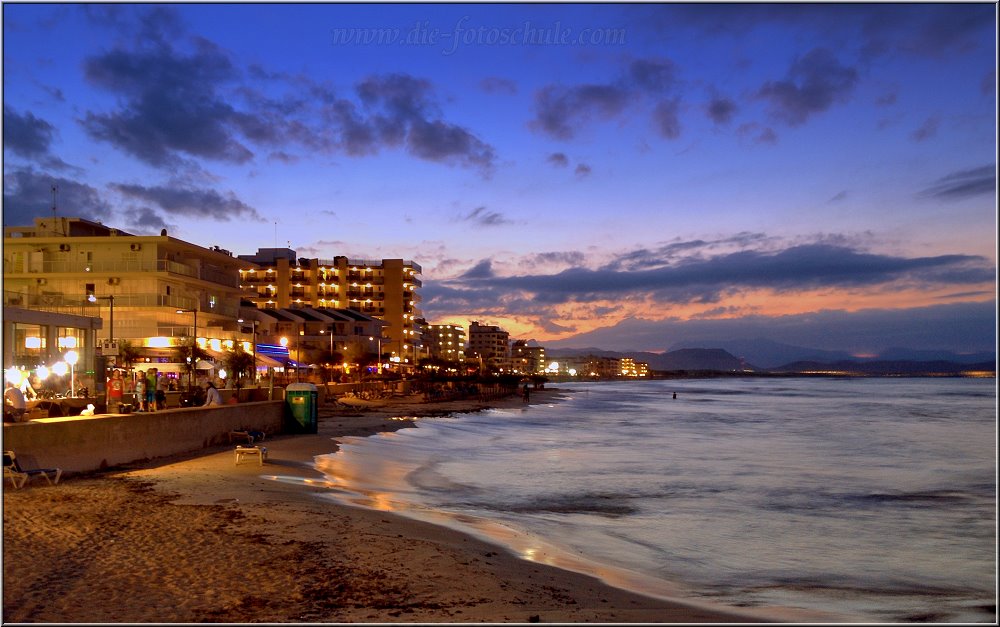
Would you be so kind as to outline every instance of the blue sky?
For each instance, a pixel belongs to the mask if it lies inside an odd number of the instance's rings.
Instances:
[[[430,322],[487,321],[548,345],[663,351],[678,342],[726,340],[747,335],[782,340],[793,324],[797,344],[869,354],[891,346],[977,351],[996,347],[996,9],[994,4],[617,5],[603,4],[298,4],[51,5],[4,4],[4,225],[28,224],[34,216],[51,214],[51,185],[59,185],[59,213],[95,219],[139,234],[160,232],[241,254],[288,244],[303,257],[412,258],[424,267],[423,311]],[[867,330],[856,336],[829,333],[831,319]]]

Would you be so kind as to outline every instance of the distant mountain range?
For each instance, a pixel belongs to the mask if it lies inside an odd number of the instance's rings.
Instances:
[[[922,351],[899,348],[889,349],[874,357],[856,357],[842,351],[831,351],[794,346],[763,339],[751,340],[735,340],[706,346],[676,345],[665,353],[627,351],[623,352],[609,351],[597,348],[565,349],[547,349],[548,356],[556,357],[591,355],[609,357],[629,357],[649,364],[650,369],[659,371],[702,370],[728,372],[746,370],[761,372],[784,372],[847,371],[865,374],[921,374],[925,373],[952,374],[970,370],[996,371],[996,353],[961,354],[945,351]]]

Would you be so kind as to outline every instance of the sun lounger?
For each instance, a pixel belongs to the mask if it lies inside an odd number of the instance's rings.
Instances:
[[[241,440],[247,440],[248,445],[252,445],[255,441],[263,441],[265,438],[265,432],[252,430],[247,429],[237,430],[229,432],[229,442],[232,443],[235,438]]]
[[[36,468],[26,469],[21,467],[13,451],[3,451],[4,465],[4,478],[10,478],[15,488],[20,488],[24,486],[27,481],[36,476],[41,476],[45,478],[49,485],[57,485],[63,471],[58,468]]]
[[[235,464],[238,465],[249,456],[257,456],[260,466],[262,466],[267,457],[267,448],[262,446],[245,447],[238,445],[235,450]]]

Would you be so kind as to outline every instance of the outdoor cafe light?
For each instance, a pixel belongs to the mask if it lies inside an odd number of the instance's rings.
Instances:
[[[61,361],[54,364],[50,371],[60,377],[65,376],[69,370],[68,366],[65,361]]]
[[[21,370],[14,366],[12,366],[5,371],[5,379],[9,382],[16,386],[20,386],[24,377],[24,376]]]
[[[49,377],[50,373],[49,368],[44,365],[39,365],[36,370],[36,374],[39,379],[43,381]]]
[[[219,369],[218,374],[219,378],[224,380],[227,376],[227,373],[225,369]]]

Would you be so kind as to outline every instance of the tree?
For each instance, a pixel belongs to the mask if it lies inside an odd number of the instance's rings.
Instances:
[[[174,359],[181,364],[183,369],[189,376],[189,389],[193,384],[193,377],[198,360],[210,357],[209,354],[198,346],[194,338],[185,336],[181,338],[179,343],[174,349]]]
[[[251,353],[246,352],[240,344],[237,344],[232,352],[227,353],[223,361],[223,365],[230,374],[230,376],[235,377],[237,387],[241,387],[242,378],[245,376],[252,378],[256,365],[254,357]]]
[[[117,359],[121,366],[125,367],[127,369],[131,369],[139,358],[140,354],[139,348],[134,345],[128,340],[118,340],[118,349],[119,353]]]

